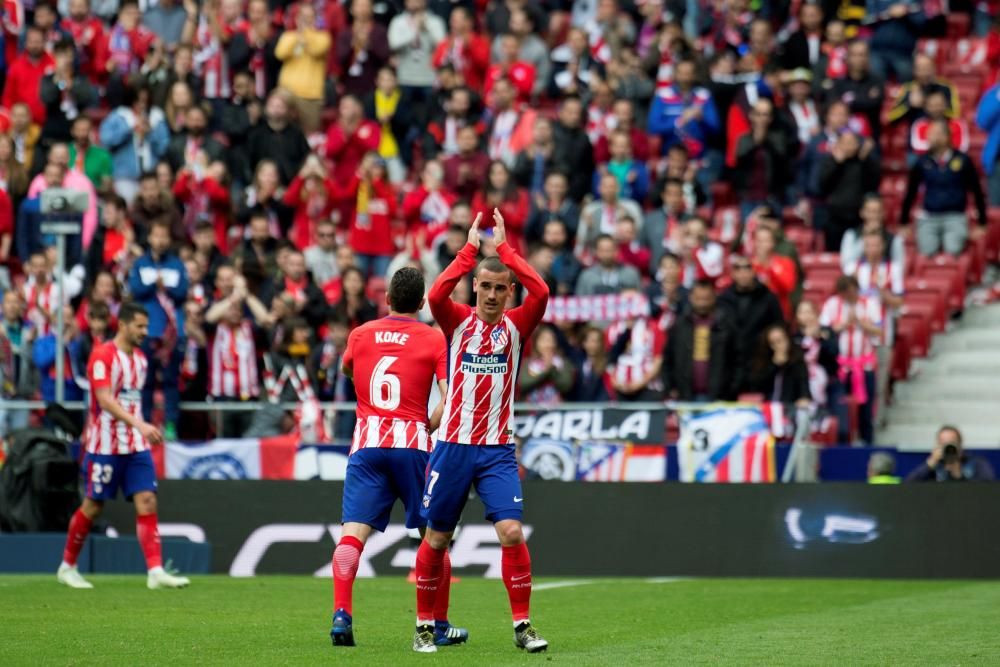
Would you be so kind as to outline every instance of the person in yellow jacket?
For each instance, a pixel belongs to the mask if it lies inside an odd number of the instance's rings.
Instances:
[[[895,469],[895,460],[893,456],[886,452],[873,452],[869,459],[867,475],[869,484],[900,484],[900,477],[894,475]]]
[[[300,3],[296,19],[296,30],[282,33],[275,48],[275,55],[283,64],[279,74],[278,85],[292,95],[299,117],[302,130],[307,135],[320,129],[320,124],[326,74],[327,54],[332,45],[329,33],[315,28],[315,9],[310,4]]]

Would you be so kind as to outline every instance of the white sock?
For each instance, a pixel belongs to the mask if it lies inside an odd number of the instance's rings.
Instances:
[[[513,625],[515,629],[522,624],[526,623],[530,625],[530,620],[526,618],[525,619],[519,620],[513,622]]]
[[[152,575],[154,574],[158,574],[164,572],[164,570],[162,566],[157,566],[148,570],[148,574]]]
[[[67,568],[72,569],[76,567],[72,565],[71,565],[64,560],[61,563],[59,570],[60,569]]]
[[[416,622],[416,626],[419,627],[427,625],[434,626],[436,621],[432,620],[420,619],[418,618]]]

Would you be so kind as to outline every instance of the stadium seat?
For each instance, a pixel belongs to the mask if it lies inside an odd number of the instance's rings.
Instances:
[[[951,312],[958,312],[963,309],[966,290],[966,279],[969,273],[969,259],[965,256],[956,258],[945,254],[941,254],[930,258],[917,257],[916,275],[925,278],[930,278],[937,276],[951,278],[951,289],[948,300]]]
[[[960,39],[969,35],[971,20],[969,14],[958,12],[950,12],[946,14],[947,22],[947,37],[950,39]]]
[[[891,366],[890,375],[893,380],[898,381],[906,380],[909,376],[910,368],[912,361],[910,346],[910,338],[913,333],[913,325],[899,321],[896,327]]]
[[[899,318],[898,325],[900,330],[906,331],[906,338],[909,344],[911,356],[917,358],[924,358],[928,355],[930,346],[930,330],[927,313],[905,312]]]
[[[918,41],[916,52],[931,57],[939,68],[945,64],[951,51],[951,41],[938,38],[923,38]]]
[[[825,297],[831,295],[835,292],[837,279],[840,277],[841,273],[824,272],[820,271],[815,273],[808,273],[803,283],[803,290],[806,292],[815,292],[824,294],[823,302]]]
[[[906,293],[904,297],[904,309],[913,312],[917,312],[923,309],[923,306],[930,305],[932,309],[930,316],[930,328],[932,333],[941,333],[945,331],[947,320],[947,297],[949,285],[944,285],[921,278],[911,278],[906,280]]]
[[[709,189],[712,202],[716,208],[730,206],[736,204],[735,194],[730,183],[723,181],[717,181],[712,183]]]
[[[800,256],[801,257],[813,251],[816,238],[815,232],[811,227],[789,227],[784,229],[784,234],[788,241],[794,244]]]

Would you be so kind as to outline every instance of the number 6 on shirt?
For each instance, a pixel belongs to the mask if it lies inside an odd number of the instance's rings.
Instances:
[[[385,356],[380,359],[373,370],[370,382],[370,394],[372,403],[379,409],[388,410],[394,410],[399,407],[401,396],[401,385],[398,377],[387,372],[389,368],[398,358],[394,356]]]

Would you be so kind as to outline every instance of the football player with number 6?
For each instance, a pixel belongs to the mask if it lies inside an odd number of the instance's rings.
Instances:
[[[393,504],[400,498],[406,511],[406,528],[423,530],[427,522],[419,515],[425,477],[432,444],[430,438],[440,422],[443,404],[428,418],[428,403],[435,379],[443,396],[446,390],[446,343],[442,333],[416,319],[425,302],[425,285],[421,272],[408,266],[393,274],[386,297],[391,314],[361,326],[350,333],[342,364],[345,375],[353,378],[357,397],[357,421],[344,484],[341,538],[333,554],[334,610],[331,638],[334,646],[354,646],[352,592],[362,550],[373,530],[385,532]],[[449,574],[434,607],[427,652],[434,651],[439,646],[460,644],[468,640],[468,631],[450,625],[446,616],[449,604],[450,562],[443,564]]]

